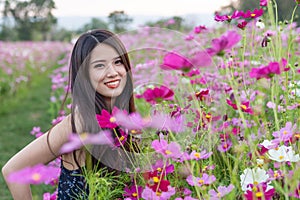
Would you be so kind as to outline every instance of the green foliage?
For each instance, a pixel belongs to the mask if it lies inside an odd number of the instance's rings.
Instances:
[[[276,12],[276,8],[277,6],[278,20],[283,22],[287,20],[290,21],[291,17],[291,13],[296,5],[296,3],[292,0],[272,0],[267,2],[271,3],[273,6],[274,12]],[[232,1],[229,5],[222,7],[221,12],[222,13],[226,14],[227,13],[231,13],[235,10],[240,10],[245,11],[250,10],[254,10],[255,8],[259,8],[259,1],[251,1],[240,0],[236,1]],[[294,19],[295,23],[296,21],[299,27],[300,24],[300,19],[299,15],[296,15]]]
[[[169,18],[164,19],[160,19],[157,21],[151,22],[147,22],[146,25],[152,27],[156,27],[165,28],[173,30],[177,30],[182,31],[189,30],[193,27],[189,27],[188,25],[184,24],[184,19],[182,17],[178,16],[174,16]]]
[[[35,35],[38,33],[41,34],[41,39],[46,40],[48,36],[48,33],[53,25],[57,22],[56,18],[52,15],[52,11],[55,7],[55,4],[53,0],[38,0],[22,1],[12,0],[10,1],[6,0],[3,12],[3,17],[12,17],[14,21],[14,29],[17,33],[18,39],[23,40],[33,40]],[[7,32],[7,26],[2,26],[2,32]]]
[[[123,32],[127,30],[127,26],[134,20],[128,16],[124,11],[115,11],[111,13],[110,13],[108,17],[109,20],[109,24],[112,26],[112,30],[117,33]]]
[[[86,32],[89,30],[98,29],[108,29],[108,24],[104,21],[98,18],[92,18],[90,22],[85,24],[82,28],[78,29],[76,32],[79,34]]]

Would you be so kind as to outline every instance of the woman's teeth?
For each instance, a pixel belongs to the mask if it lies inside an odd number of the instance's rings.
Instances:
[[[120,81],[118,79],[117,81],[113,81],[113,82],[106,83],[107,86],[114,87],[118,85]]]

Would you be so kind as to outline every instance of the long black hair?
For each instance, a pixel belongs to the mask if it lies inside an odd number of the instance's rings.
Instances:
[[[135,111],[135,108],[133,94],[133,88],[131,68],[129,58],[126,50],[120,39],[113,33],[106,30],[96,29],[83,34],[78,38],[73,48],[70,60],[69,73],[69,87],[71,91],[72,100],[71,115],[71,120],[72,132],[79,134],[84,132],[91,133],[97,133],[101,130],[96,119],[95,114],[100,114],[103,109],[110,111],[115,106],[130,113]],[[100,43],[106,44],[114,48],[119,55],[125,67],[127,73],[126,74],[127,78],[125,87],[121,94],[117,97],[113,105],[106,105],[103,96],[96,91],[91,84],[89,75],[90,57],[92,50]],[[100,146],[98,145],[89,150],[92,160],[93,166],[103,167],[104,166],[114,169],[120,169],[120,163],[122,159],[119,155],[118,151],[113,150],[109,147],[104,145]],[[80,167],[75,150],[73,154],[76,164]],[[67,92],[63,105],[68,95]],[[80,122],[80,127],[75,123]]]

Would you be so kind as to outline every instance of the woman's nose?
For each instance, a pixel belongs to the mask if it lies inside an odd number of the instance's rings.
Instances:
[[[119,74],[118,73],[115,68],[112,64],[110,64],[107,69],[107,77],[115,77]]]

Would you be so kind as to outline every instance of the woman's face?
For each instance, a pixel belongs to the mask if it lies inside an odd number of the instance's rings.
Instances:
[[[124,65],[119,54],[117,53],[115,49],[110,46],[106,44],[99,44],[92,50],[91,55],[89,70],[89,74],[92,86],[98,93],[104,96],[107,103],[111,102],[111,99],[120,95],[125,87],[127,78],[126,74],[126,70]]]

